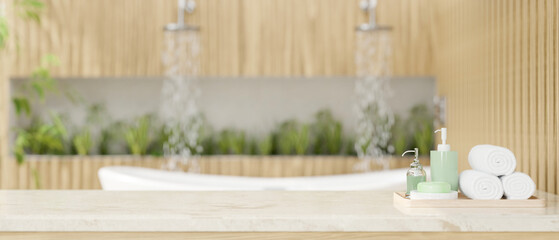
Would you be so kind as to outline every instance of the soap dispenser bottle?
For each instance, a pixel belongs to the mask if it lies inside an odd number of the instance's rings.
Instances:
[[[417,190],[417,187],[418,183],[427,181],[426,180],[426,173],[419,161],[418,158],[418,148],[414,148],[414,150],[409,150],[404,152],[402,155],[403,156],[408,153],[414,153],[415,157],[408,170],[406,176],[407,174],[407,188],[406,195],[409,195],[412,190]]]
[[[456,151],[450,151],[450,145],[446,143],[447,137],[447,128],[442,128],[435,131],[435,133],[440,132],[442,140],[441,144],[438,144],[437,151],[430,151],[430,162],[431,180],[434,181],[448,182],[451,186],[451,190],[456,191],[458,190],[458,181],[459,177],[458,172],[458,155]]]

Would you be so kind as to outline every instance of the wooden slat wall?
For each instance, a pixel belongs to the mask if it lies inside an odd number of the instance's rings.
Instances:
[[[358,7],[358,0],[198,0],[196,10],[193,15],[187,17],[187,21],[201,27],[202,75],[216,76],[328,76],[353,75],[355,71],[354,63],[355,27],[366,20],[366,16]],[[15,25],[20,51],[15,57],[12,76],[27,76],[38,63],[41,55],[52,53],[60,57],[62,65],[53,71],[56,76],[88,77],[107,76],[158,76],[163,74],[160,58],[163,38],[162,27],[167,23],[176,21],[176,0],[46,0],[48,8],[40,25],[16,19]],[[430,75],[430,47],[425,47],[430,37],[429,32],[418,29],[429,29],[428,12],[414,0],[381,1],[379,22],[394,26],[395,41],[394,60],[394,74],[399,75]]]
[[[439,93],[448,97],[448,117],[449,141],[459,153],[461,169],[468,168],[467,155],[470,148],[477,144],[486,143],[508,147],[516,154],[518,162],[517,170],[528,173],[536,182],[539,189],[557,193],[558,161],[559,81],[558,23],[559,3],[554,0],[536,0],[532,1],[512,0],[440,0],[433,3],[434,55],[434,68],[438,81]]]

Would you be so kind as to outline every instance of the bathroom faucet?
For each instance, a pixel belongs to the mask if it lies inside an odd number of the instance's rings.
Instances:
[[[358,26],[357,29],[359,31],[366,31],[387,30],[391,30],[391,26],[386,26],[378,25],[376,21],[376,11],[378,0],[361,0],[359,4],[360,7],[364,12],[369,14],[369,19],[368,23],[364,23]]]
[[[173,31],[194,30],[198,30],[198,27],[196,26],[189,25],[185,23],[185,12],[187,13],[191,13],[195,10],[196,6],[196,4],[194,0],[177,0],[178,9],[177,18],[177,22],[175,23],[170,23],[166,25],[165,24],[164,30],[167,31]]]
[[[368,27],[371,28],[375,28],[376,26],[376,14],[377,0],[361,0],[360,4],[360,8],[364,11],[369,13],[369,20]]]

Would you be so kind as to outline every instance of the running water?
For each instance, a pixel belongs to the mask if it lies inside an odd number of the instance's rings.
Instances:
[[[393,112],[387,102],[388,98],[392,93],[389,83],[391,75],[391,60],[392,55],[391,38],[391,31],[377,30],[379,31],[357,31],[357,42],[356,63],[357,79],[355,87],[355,91],[357,99],[355,108],[357,116],[357,136],[355,147],[358,156],[361,161],[355,166],[355,170],[362,171],[369,171],[372,162],[381,165],[385,169],[389,169],[389,163],[388,159],[384,157],[388,151],[391,134],[391,128],[394,122]]]
[[[199,36],[197,31],[166,31],[164,36],[165,40],[165,44],[162,59],[164,65],[166,78],[163,83],[162,92],[162,100],[161,113],[164,124],[164,130],[167,140],[164,144],[163,149],[164,156],[168,163],[163,167],[170,170],[178,170],[187,168],[189,172],[199,172],[198,157],[203,150],[198,141],[201,122],[197,101],[200,94],[200,90],[197,82],[200,62],[199,57],[200,53]]]

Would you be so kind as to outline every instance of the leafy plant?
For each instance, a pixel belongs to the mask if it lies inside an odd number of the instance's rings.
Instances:
[[[40,23],[41,20],[40,15],[43,11],[46,5],[41,1],[37,0],[14,0],[14,6],[16,11],[21,18],[34,21]],[[6,18],[0,15],[0,50],[5,48],[9,34],[9,29]],[[4,9],[0,9],[1,13]]]
[[[27,98],[23,98],[15,97],[13,98],[12,99],[12,103],[13,101],[15,111],[17,115],[22,115],[20,114],[25,113],[27,117],[31,115],[31,107],[28,99]]]
[[[26,129],[18,129],[14,147],[14,153],[19,164],[22,164],[24,160],[25,153],[40,154],[64,154],[65,150],[65,142],[67,138],[67,131],[59,115],[51,114],[51,122],[46,123],[36,120]]]
[[[334,118],[329,110],[323,110],[315,113],[315,122],[311,125],[311,129],[313,134],[314,154],[329,154],[333,155],[341,153],[342,143],[342,123],[334,119]]]
[[[125,134],[125,138],[129,151],[134,155],[145,155],[149,144],[150,136],[150,129],[152,117],[148,115],[143,116],[136,120],[136,122],[126,130]]]
[[[72,140],[73,146],[78,155],[86,155],[90,152],[93,145],[93,141],[92,139],[90,130],[86,128],[80,132],[75,135]]]
[[[355,150],[355,139],[353,138],[345,138],[343,146],[344,144],[343,154],[345,155],[352,156],[356,156],[357,154],[357,152]]]
[[[42,100],[44,100],[45,92],[49,90],[56,90],[56,81],[51,77],[49,67],[60,65],[57,57],[51,54],[49,54],[44,56],[41,60],[40,66],[33,71],[31,75],[31,81],[27,84],[22,85],[24,93],[19,96],[13,97],[12,101],[15,111],[18,116],[25,112],[27,116],[31,116],[31,104],[28,98],[29,94],[25,94],[31,87]],[[36,0],[14,0],[14,7],[19,16],[25,19],[29,19],[40,23],[40,15],[44,9],[45,5],[42,1]],[[7,42],[7,38],[9,37],[9,29],[6,18],[4,16],[0,16],[0,49],[4,48]]]
[[[414,133],[414,138],[416,145],[418,148],[420,153],[423,154],[428,154],[432,148],[433,144],[433,128],[431,124],[425,124],[424,126]]]
[[[28,129],[21,129],[17,130],[17,135],[14,147],[14,151],[18,164],[23,164],[26,149],[40,153],[42,150],[48,153],[61,152],[64,150],[64,145],[60,139],[66,137],[66,130],[60,122],[59,116],[52,116],[54,125],[35,123],[36,125]],[[40,15],[44,8],[44,2],[37,0],[14,0],[14,5],[16,10],[22,18],[32,20],[40,24]],[[48,84],[57,83],[51,78],[48,70],[44,65],[42,60],[42,66],[32,73],[32,78],[40,78],[32,80],[32,86],[43,98],[45,92],[43,88],[53,86]],[[19,117],[23,112],[29,117],[31,114],[31,105],[29,99],[23,96],[19,96],[12,99],[16,113]],[[10,34],[8,25],[5,17],[0,15],[0,50],[4,49]],[[41,188],[39,177],[36,169],[32,169],[32,173],[34,178],[37,189]],[[45,61],[54,60],[51,56]],[[44,72],[41,68],[46,68]]]
[[[25,19],[27,19],[40,23],[41,20],[40,15],[44,9],[45,8],[45,4],[41,1],[37,0],[18,0],[14,1],[14,3],[17,8],[19,16]]]
[[[210,136],[203,138],[201,141],[201,145],[203,149],[202,153],[200,154],[205,155],[213,155],[217,154],[217,150],[216,143],[213,137],[211,136]]]
[[[9,37],[10,33],[8,25],[5,17],[4,16],[0,16],[0,50],[4,49],[6,45],[8,37]],[[0,10],[1,12],[1,8]]]
[[[87,107],[87,113],[86,118],[85,120],[87,124],[102,125],[106,125],[106,120],[110,118],[109,117],[106,108],[103,104],[97,104],[92,104],[88,106]]]
[[[410,116],[408,120],[408,129],[413,135],[414,142],[412,147],[418,147],[420,154],[428,154],[432,148],[433,144],[434,137],[433,128],[433,116],[426,105],[417,105],[412,108],[410,112]]]
[[[407,150],[408,150],[408,135],[409,135],[406,129],[405,123],[401,120],[400,116],[396,115],[394,119],[395,119],[394,124],[392,127],[392,132],[391,130],[392,138],[392,144],[394,152],[397,155],[402,153]]]
[[[305,124],[301,124],[294,120],[288,120],[281,124],[276,134],[277,153],[285,155],[289,155],[293,154],[300,155],[304,155],[307,151],[309,147],[310,143],[310,134],[309,125]]]
[[[271,135],[267,135],[261,139],[257,140],[256,141],[255,146],[256,144],[256,154],[263,155],[269,155],[272,153],[273,149],[273,136]]]
[[[43,57],[41,61],[41,65],[33,71],[29,82],[24,83],[12,99],[15,111],[18,116],[25,112],[28,117],[32,113],[32,109],[31,102],[28,96],[32,96],[31,92],[34,92],[37,97],[38,97],[39,101],[43,102],[45,98],[46,92],[57,92],[57,81],[51,76],[50,72],[50,68],[59,64],[58,58],[56,56],[48,54]]]
[[[246,153],[247,147],[248,147],[245,134],[244,132],[232,129],[225,129],[220,132],[219,138],[217,142],[219,150],[221,154],[241,154]]]
[[[169,138],[169,133],[165,128],[165,126],[161,126],[157,127],[152,127],[157,129],[156,134],[152,141],[150,143],[147,149],[147,153],[148,155],[157,156],[163,156],[164,152],[163,153],[165,141],[166,142],[167,142]],[[154,125],[153,122],[152,125]]]
[[[198,136],[199,136],[198,143],[201,149],[197,152],[204,155],[209,155],[216,154],[217,152],[216,141],[214,135],[214,130],[210,124],[206,120],[205,116],[201,115],[200,118],[200,124]]]
[[[119,121],[107,125],[107,126],[100,130],[98,141],[97,149],[98,153],[102,155],[117,154],[124,153],[117,150],[120,145],[124,149],[123,143],[124,139],[123,135],[125,126],[123,122]]]

